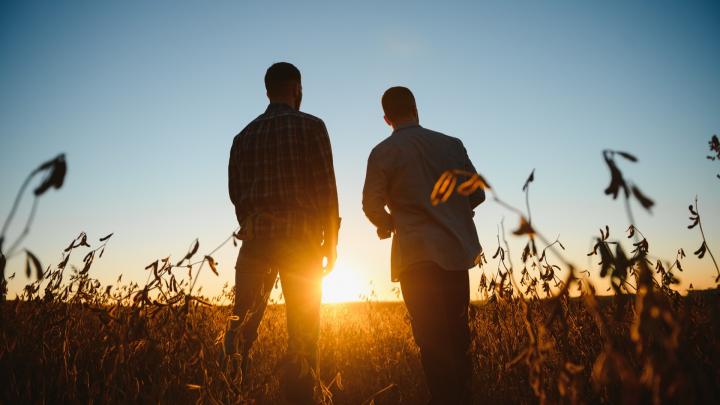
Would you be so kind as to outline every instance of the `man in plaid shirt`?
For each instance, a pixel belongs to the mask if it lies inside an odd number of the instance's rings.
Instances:
[[[236,264],[236,276],[234,316],[225,338],[225,354],[237,353],[239,343],[243,372],[247,369],[249,351],[255,339],[272,288],[279,272],[286,304],[288,335],[288,350],[281,378],[282,391],[288,400],[299,403],[313,403],[317,366],[317,348],[321,295],[321,277],[334,267],[339,223],[338,202],[331,147],[326,127],[321,119],[299,111],[302,95],[300,71],[292,64],[281,62],[273,65],[266,71],[265,84],[270,103],[265,112],[250,123],[234,138],[228,166],[229,192],[241,228],[240,237],[243,241]],[[328,262],[323,270],[323,258]]]

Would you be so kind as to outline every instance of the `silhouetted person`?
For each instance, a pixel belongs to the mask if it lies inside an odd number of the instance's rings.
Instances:
[[[241,230],[242,245],[237,259],[234,313],[239,319],[231,321],[224,343],[226,354],[235,353],[239,348],[243,358],[243,371],[247,371],[247,359],[265,309],[270,292],[279,273],[286,307],[288,336],[287,355],[281,368],[281,388],[288,401],[300,403],[314,403],[313,394],[317,369],[317,347],[321,298],[322,260],[327,258],[326,273],[334,267],[339,223],[337,194],[330,140],[322,119],[299,111],[302,95],[301,77],[298,69],[290,63],[275,63],[266,71],[265,84],[270,103],[265,112],[250,123],[234,138],[229,161],[229,192]]]
[[[363,210],[382,238],[392,235],[391,270],[392,280],[400,282],[402,294],[410,317],[414,338],[420,349],[422,363],[431,397],[430,404],[463,404],[471,401],[470,383],[472,367],[469,355],[470,335],[468,322],[469,288],[468,269],[473,267],[480,247],[473,219],[473,209],[485,200],[485,194],[481,189],[467,197],[455,194],[444,204],[432,206],[430,198],[435,183],[445,170],[462,169],[475,173],[461,140],[420,127],[414,96],[408,88],[392,87],[383,94],[382,103],[386,121],[394,130],[391,135],[376,146],[369,155],[363,195]]]

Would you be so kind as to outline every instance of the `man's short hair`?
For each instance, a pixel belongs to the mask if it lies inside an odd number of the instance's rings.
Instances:
[[[299,70],[292,64],[285,62],[278,62],[269,67],[266,72],[264,79],[267,92],[271,95],[281,95],[287,91],[291,83],[301,83],[301,75]]]
[[[382,97],[381,101],[385,116],[390,119],[412,115],[416,108],[416,104],[414,96],[408,88],[397,86],[387,89]]]

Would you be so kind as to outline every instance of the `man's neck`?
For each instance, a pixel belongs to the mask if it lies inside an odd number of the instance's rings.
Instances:
[[[419,120],[414,117],[410,117],[412,118],[403,119],[396,121],[398,122],[393,122],[392,126],[394,130],[410,126],[418,126],[419,124]]]
[[[281,99],[277,98],[279,99],[270,99],[270,104],[281,104],[289,106],[291,108],[295,109],[295,100],[289,99]]]

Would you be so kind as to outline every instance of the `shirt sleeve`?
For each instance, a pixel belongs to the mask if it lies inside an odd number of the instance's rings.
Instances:
[[[238,154],[239,143],[236,137],[231,148],[228,166],[228,187],[230,199],[234,206],[237,219],[239,223],[242,223],[245,214],[241,208],[241,193],[242,191],[239,182],[239,169]]]
[[[324,237],[326,242],[337,243],[337,239],[339,228],[339,208],[331,145],[329,135],[325,124],[321,121],[311,137],[308,154],[308,160],[310,164],[310,182],[315,196],[319,211],[319,219],[323,228]]]
[[[385,208],[387,204],[387,195],[389,178],[382,151],[375,148],[371,153],[368,159],[366,175],[363,191],[362,202],[363,211],[368,218],[378,229],[378,235],[381,231],[385,232],[393,230],[393,223],[392,218]]]
[[[472,210],[478,206],[483,202],[484,202],[486,197],[484,189],[478,187],[472,194],[468,196],[471,208]],[[464,156],[464,165],[463,170],[472,173],[478,173],[468,156],[467,151],[462,143],[463,142],[459,140]]]

